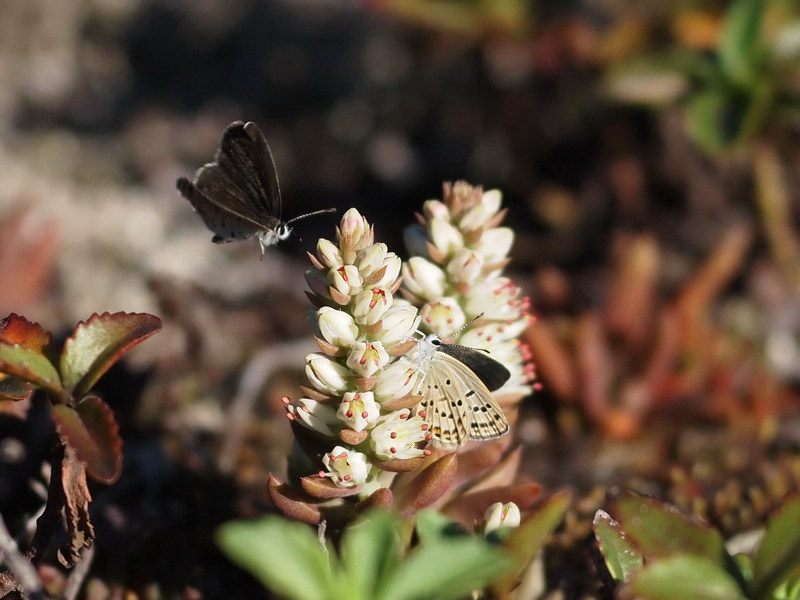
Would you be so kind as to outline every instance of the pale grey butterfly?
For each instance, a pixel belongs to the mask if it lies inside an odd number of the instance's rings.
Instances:
[[[434,445],[446,450],[456,450],[469,440],[488,440],[500,437],[508,432],[509,426],[506,417],[491,392],[500,388],[510,377],[509,369],[479,350],[457,344],[446,344],[437,334],[430,334],[419,340],[411,359],[423,375],[421,382],[415,393],[423,397],[417,407],[417,412],[430,426],[429,432]]]
[[[276,168],[269,146],[257,125],[253,122],[235,121],[225,129],[213,162],[205,165],[198,170],[192,182],[183,177],[177,180],[177,188],[201,217],[209,229],[215,234],[212,239],[215,244],[256,237],[263,253],[264,249],[288,238],[291,233],[290,223],[309,216],[337,210],[332,208],[305,214],[286,221],[281,219],[282,201]]]

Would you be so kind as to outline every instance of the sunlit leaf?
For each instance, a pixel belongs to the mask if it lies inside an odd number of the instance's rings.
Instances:
[[[773,591],[786,581],[800,577],[800,525],[800,497],[795,497],[784,503],[780,510],[769,520],[764,538],[755,556],[753,586],[755,598],[768,598]]]
[[[16,314],[13,313],[4,319],[0,320],[0,343],[12,345],[16,345],[45,354],[48,347],[52,341],[52,337],[50,333],[45,331],[38,323],[34,323]]]
[[[400,561],[400,545],[396,527],[398,520],[396,514],[389,512],[376,510],[368,513],[364,518],[349,526],[342,540],[341,561],[343,569],[348,579],[348,587],[360,598],[378,598],[382,595],[379,592],[391,572]]]
[[[329,564],[329,555],[333,554],[333,548],[323,548],[314,529],[306,525],[275,516],[269,516],[255,521],[235,521],[222,525],[217,531],[216,537],[218,545],[229,558],[257,578],[269,589],[288,599],[295,600],[331,600],[342,596],[336,585],[336,578]]]
[[[717,565],[706,559],[698,556],[678,555],[657,560],[649,564],[621,589],[619,596],[624,599],[654,600],[746,600],[735,580],[726,572]]]
[[[594,518],[593,529],[606,565],[613,579],[619,582],[626,582],[642,568],[644,561],[643,556],[635,546],[629,542],[626,535],[621,529],[619,523],[613,519],[604,511],[598,510]]]
[[[162,322],[155,316],[144,313],[121,313],[93,315],[85,322],[79,323],[72,335],[67,338],[62,351],[60,363],[62,379],[66,388],[72,391],[75,397],[79,398],[86,394],[101,376],[130,349],[159,330]]]
[[[17,345],[10,345],[0,342],[0,372],[13,376],[42,388],[53,398],[59,398],[65,401],[67,395],[61,384],[58,372],[49,360],[37,350],[27,348]]]

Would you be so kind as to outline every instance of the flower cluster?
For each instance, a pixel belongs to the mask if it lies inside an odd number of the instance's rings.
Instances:
[[[310,314],[320,352],[306,356],[306,374],[313,388],[305,388],[306,396],[293,403],[286,400],[289,417],[318,435],[345,444],[336,446],[322,459],[327,470],[319,473],[340,488],[349,488],[364,495],[386,483],[385,467],[400,471],[396,461],[421,458],[426,452],[418,447],[426,438],[426,424],[409,410],[419,401],[412,393],[418,378],[417,368],[403,356],[415,344],[410,338],[419,326],[418,309],[405,300],[395,298],[400,282],[401,259],[381,243],[374,243],[373,229],[354,208],[345,213],[337,230],[337,244],[325,239],[319,239],[316,256],[309,255],[313,266],[306,273],[310,299],[318,308]]]
[[[513,240],[513,230],[498,226],[507,211],[500,208],[502,197],[498,190],[485,191],[462,182],[444,185],[443,200],[430,200],[424,203],[420,225],[408,228],[406,232],[406,245],[413,256],[403,265],[404,295],[419,308],[424,328],[444,337],[457,331],[473,319],[480,318],[474,326],[459,336],[458,343],[487,350],[494,359],[504,364],[511,372],[511,377],[506,385],[495,393],[499,396],[513,395],[520,397],[530,392],[535,374],[528,349],[517,339],[529,324],[529,299],[520,297],[520,289],[501,273],[509,260],[508,256]]]

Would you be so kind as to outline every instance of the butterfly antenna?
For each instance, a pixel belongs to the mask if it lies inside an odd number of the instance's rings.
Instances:
[[[312,216],[320,214],[327,213],[336,212],[337,208],[330,208],[326,209],[323,209],[304,214],[293,218],[285,222],[287,225],[299,220]]]
[[[480,313],[469,321],[463,325],[457,330],[447,336],[444,340],[450,340],[458,336],[462,332],[476,321],[480,319],[485,313]]]

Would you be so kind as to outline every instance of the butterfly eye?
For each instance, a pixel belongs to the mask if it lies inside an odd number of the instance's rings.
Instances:
[[[439,346],[443,344],[442,343],[441,339],[435,338],[434,337],[431,341],[431,344],[435,346]]]
[[[290,228],[287,223],[281,223],[278,227],[277,229],[277,233],[280,239],[284,239],[289,236]]]

